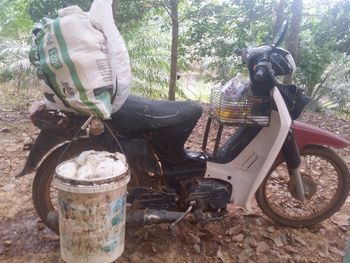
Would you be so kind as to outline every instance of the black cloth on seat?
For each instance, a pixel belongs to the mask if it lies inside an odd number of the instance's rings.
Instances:
[[[128,98],[120,110],[112,114],[112,121],[127,130],[135,132],[149,131],[153,131],[167,128],[183,126],[192,126],[194,127],[201,115],[203,110],[200,105],[192,102],[182,101],[171,101],[151,100],[135,96],[129,96]]]

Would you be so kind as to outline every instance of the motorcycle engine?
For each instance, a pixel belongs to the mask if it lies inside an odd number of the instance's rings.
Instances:
[[[229,186],[223,183],[210,179],[204,179],[201,178],[197,179],[193,179],[186,181],[183,187],[181,196],[183,201],[182,203],[185,207],[188,206],[191,201],[195,201],[197,207],[205,211],[211,211],[226,208],[226,205],[230,200],[231,191]]]

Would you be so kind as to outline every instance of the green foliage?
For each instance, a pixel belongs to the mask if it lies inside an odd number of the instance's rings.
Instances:
[[[30,32],[33,25],[33,23],[28,14],[28,8],[29,2],[25,0],[2,0],[0,4],[0,38],[16,38],[26,36],[30,36]]]
[[[169,51],[168,53],[170,41],[159,32],[155,31],[140,30],[128,34],[126,41],[128,48],[131,61],[131,65],[133,76],[132,92],[143,95],[147,97],[159,97],[166,98],[167,94],[168,83],[170,68],[169,60],[170,60]]]
[[[249,1],[239,0],[188,0],[181,0],[179,6],[180,38],[178,60],[181,77],[177,91],[178,96],[196,98],[195,92],[202,97],[208,96],[206,90],[212,81],[225,81],[240,71],[244,71],[245,67],[241,65],[241,60],[234,53],[235,49],[271,42],[275,20],[290,14],[290,4],[293,0],[285,0],[278,15],[273,11],[279,4],[281,0],[253,0]],[[307,93],[313,98],[314,109],[337,108],[345,112],[349,111],[349,97],[350,33],[350,2],[346,0],[339,0],[328,4],[322,1],[306,5],[302,21],[296,79],[298,84],[306,89]],[[167,97],[169,84],[171,31],[171,18],[168,12],[169,0],[114,0],[115,17],[118,27],[128,46],[134,78],[132,91],[148,97]],[[87,11],[90,7],[92,0],[2,0],[0,4],[0,81],[18,85],[24,85],[34,79],[35,75],[28,63],[27,56],[30,32],[34,22],[45,16],[55,17],[59,8],[75,4]],[[196,83],[200,83],[200,88],[196,88]]]
[[[346,37],[340,35],[345,32],[342,26],[338,28],[337,24],[347,11],[347,2],[340,2],[333,6],[319,6],[311,10],[320,15],[309,15],[304,17],[302,28],[301,42],[299,48],[298,79],[298,83],[304,86],[308,94],[312,99],[311,108],[318,111],[328,108],[335,108],[342,110],[350,109],[349,105],[350,85],[348,86],[350,59],[345,53],[348,53],[340,43],[347,42]],[[336,16],[334,10],[338,10]]]
[[[213,58],[210,67],[216,69],[216,77],[221,80],[230,78],[239,68],[239,61],[234,54],[235,49],[263,43],[270,26],[271,9],[272,1],[227,1],[223,2],[194,0],[188,12],[189,21],[188,26],[181,51],[193,60],[199,60],[205,57],[209,57]]]
[[[328,10],[322,14],[322,25],[324,29],[319,35],[319,40],[326,43],[333,43],[335,49],[343,53],[350,54],[350,1],[346,0],[340,0],[332,3]]]
[[[299,82],[305,86],[309,97],[313,92],[313,90],[316,84],[320,81],[322,73],[335,57],[335,53],[329,52],[329,47],[325,46],[323,42],[320,42],[315,39],[315,35],[308,30],[303,32],[302,33],[299,49],[298,74]]]
[[[77,5],[82,9],[85,11],[89,11],[92,1],[90,0],[44,0],[46,1],[38,0],[31,0],[29,5],[29,9],[28,11],[32,20],[37,21],[44,17],[48,17],[53,18],[57,16],[57,11],[61,8],[63,8],[72,5]]]
[[[345,110],[349,110],[350,86],[350,58],[344,55],[340,55],[332,61],[325,69],[322,73],[320,77],[320,81],[314,86],[310,95],[314,103],[312,104],[315,110],[330,109]]]
[[[34,85],[32,84],[36,82],[35,72],[30,63],[28,58],[30,47],[25,40],[15,40],[2,40],[0,46],[0,83],[8,82],[12,85],[16,87],[21,87]]]
[[[114,0],[115,4],[113,7],[114,9],[116,22],[118,27],[121,31],[128,28],[133,28],[142,26],[142,21],[148,13],[151,8],[147,2],[142,0]],[[34,21],[38,21],[43,17],[48,17],[53,18],[57,16],[57,11],[61,8],[72,5],[78,5],[82,10],[87,11],[90,9],[93,0],[48,0],[44,1],[40,0],[31,0],[30,3],[28,13],[29,11],[30,16]]]
[[[152,8],[146,1],[140,0],[119,0],[117,2],[115,19],[119,30],[122,32],[127,33],[131,29],[139,28],[143,26],[147,22],[150,17],[148,16],[151,14]]]
[[[0,83],[7,83],[8,85],[12,85],[16,87],[30,86],[35,80],[35,76],[28,59],[29,46],[27,42],[30,42],[29,37],[31,34],[31,30],[33,23],[28,14],[28,8],[29,2],[24,0],[17,0],[13,1],[5,0],[0,3]]]

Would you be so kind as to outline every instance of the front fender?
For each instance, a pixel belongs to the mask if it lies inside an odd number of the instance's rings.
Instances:
[[[51,130],[41,130],[33,145],[29,155],[24,166],[21,171],[15,174],[15,178],[23,176],[35,170],[37,166],[45,155],[55,148],[68,140],[66,136],[56,133]]]
[[[314,126],[297,121],[294,121],[291,126],[297,142],[297,144],[300,150],[303,149],[306,145],[315,144],[322,145],[339,148],[343,148],[349,146],[350,142],[347,140],[337,135],[327,131]]]

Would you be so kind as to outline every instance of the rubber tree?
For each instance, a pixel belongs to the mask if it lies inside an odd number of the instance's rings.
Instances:
[[[177,67],[178,69],[177,62],[178,54],[179,32],[179,21],[178,8],[179,0],[170,0],[170,14],[172,26],[172,33],[171,54],[171,60],[170,79],[169,86],[168,99],[174,101],[175,99],[176,86],[177,76]]]
[[[280,26],[285,18],[286,15],[285,10],[287,5],[288,7],[288,1],[286,0],[281,0],[274,6],[273,11],[273,26],[271,34],[273,38],[277,33],[278,31]]]
[[[179,4],[180,0],[151,0],[147,2],[155,8],[161,8],[166,11],[170,17],[171,23],[171,36],[172,34],[171,43],[171,48],[170,71],[170,75],[168,95],[168,99],[174,101],[175,99],[175,95],[177,87],[177,82],[178,60],[178,56],[179,34]]]
[[[303,6],[303,0],[295,0],[292,2],[291,9],[292,14],[290,26],[286,41],[286,47],[287,49],[291,54],[296,62],[298,61],[298,47],[299,43],[300,27],[302,18]],[[288,75],[284,78],[284,83],[287,84],[291,84],[293,80],[292,79],[292,74]]]

